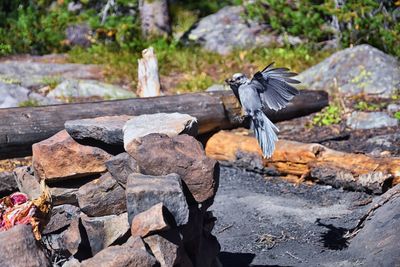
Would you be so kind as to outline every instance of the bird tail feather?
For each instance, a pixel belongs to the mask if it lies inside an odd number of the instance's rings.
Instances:
[[[260,146],[262,150],[263,156],[265,158],[270,158],[275,150],[275,143],[278,139],[276,132],[279,132],[279,130],[267,117],[263,112],[259,111],[260,112],[256,112],[252,118],[251,126],[254,132]]]

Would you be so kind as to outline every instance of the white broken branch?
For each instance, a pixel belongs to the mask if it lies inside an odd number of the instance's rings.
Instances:
[[[160,95],[160,83],[158,69],[158,62],[156,56],[155,57],[153,46],[143,50],[142,55],[143,58],[138,60],[138,84],[137,93],[139,97],[152,97]]]

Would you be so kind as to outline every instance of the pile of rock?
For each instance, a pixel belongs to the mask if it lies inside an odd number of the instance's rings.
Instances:
[[[218,162],[207,157],[202,146],[194,137],[197,133],[197,120],[189,115],[174,113],[136,116],[115,116],[65,122],[66,129],[43,141],[33,145],[33,167],[24,167],[15,170],[15,178],[21,191],[34,198],[40,194],[39,180],[45,180],[52,195],[54,205],[51,217],[43,232],[43,244],[50,253],[52,265],[78,266],[216,266],[220,247],[218,241],[211,233],[216,219],[208,209],[212,203],[218,187],[219,167]],[[34,245],[34,239],[27,237],[27,227],[19,226],[0,234],[0,239],[9,237],[14,239],[14,257],[0,259],[0,266],[13,265],[17,261],[32,261],[34,266],[44,266],[43,262],[49,263],[40,246]],[[9,247],[2,242],[0,246],[0,255]]]

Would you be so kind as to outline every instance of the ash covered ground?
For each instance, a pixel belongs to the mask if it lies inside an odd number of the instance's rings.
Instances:
[[[347,249],[350,241],[344,237],[348,231],[354,229],[362,216],[368,209],[373,197],[363,192],[352,192],[317,184],[311,185],[302,184],[296,185],[284,181],[277,177],[265,177],[259,174],[230,167],[221,167],[220,186],[214,203],[211,208],[218,219],[214,231],[221,245],[220,259],[223,267],[264,266],[355,266],[359,261],[356,255],[352,255]]]

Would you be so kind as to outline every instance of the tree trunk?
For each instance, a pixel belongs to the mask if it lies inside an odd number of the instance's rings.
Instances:
[[[160,83],[158,71],[158,62],[156,56],[155,56],[153,47],[149,47],[149,48],[142,51],[142,57],[144,58],[138,60],[138,85],[137,92],[138,96],[143,97],[154,97],[160,95]]]
[[[139,10],[140,14],[141,24],[142,33],[145,38],[158,37],[168,37],[171,33],[170,19],[169,15],[168,6],[168,0],[139,0]]]

